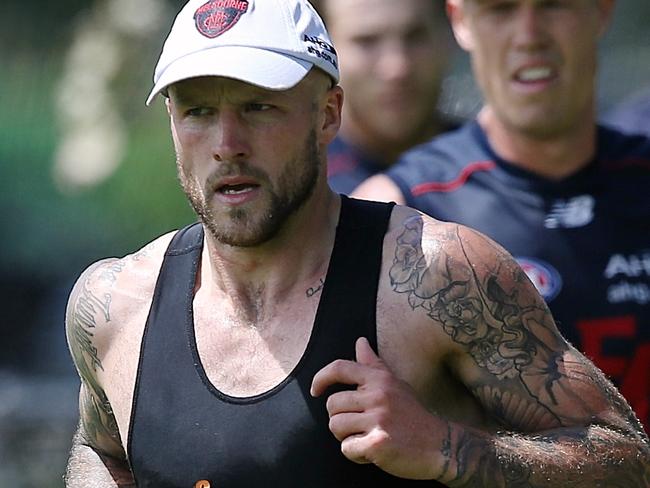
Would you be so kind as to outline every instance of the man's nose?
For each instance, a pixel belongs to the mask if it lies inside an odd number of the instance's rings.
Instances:
[[[387,43],[383,46],[380,58],[378,60],[377,72],[382,79],[390,81],[402,79],[408,75],[412,68],[412,61],[410,57],[408,48],[405,42],[395,40]]]
[[[548,40],[545,26],[546,20],[543,14],[537,6],[529,3],[524,3],[518,10],[514,20],[515,24],[514,37],[515,44],[519,49],[533,50],[545,46]]]
[[[220,112],[212,133],[213,143],[213,158],[217,161],[234,161],[246,159],[250,156],[250,135],[240,114],[235,111],[228,110],[224,110]]]

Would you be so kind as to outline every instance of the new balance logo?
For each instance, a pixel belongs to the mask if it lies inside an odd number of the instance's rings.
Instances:
[[[550,211],[545,220],[545,227],[550,229],[561,228],[573,228],[582,227],[592,222],[594,218],[595,199],[591,196],[587,195],[583,195],[566,200],[562,199],[555,201]]]

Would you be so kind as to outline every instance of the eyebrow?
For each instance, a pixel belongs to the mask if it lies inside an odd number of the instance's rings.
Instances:
[[[262,102],[266,100],[271,101],[281,101],[286,99],[287,91],[283,91],[265,90],[258,87],[254,87],[250,90],[236,95],[234,101],[237,103],[251,103]],[[207,94],[202,90],[198,93],[194,91],[182,91],[177,89],[173,90],[173,99],[175,103],[182,106],[203,105],[213,103],[217,99],[223,98],[221,95],[216,96],[208,92]]]
[[[172,101],[177,104],[182,105],[191,105],[196,103],[197,98],[179,93],[179,91],[170,89],[168,92],[170,101]],[[172,95],[173,92],[173,97]]]

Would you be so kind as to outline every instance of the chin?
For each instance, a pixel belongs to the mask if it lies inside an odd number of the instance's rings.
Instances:
[[[376,134],[383,140],[387,142],[392,141],[396,143],[400,143],[405,140],[410,140],[416,131],[417,126],[413,125],[413,117],[398,117],[387,119],[387,120],[379,126],[376,125]]]
[[[264,229],[255,229],[248,232],[241,232],[241,228],[235,229],[232,232],[227,229],[219,229],[209,225],[205,225],[218,242],[232,247],[245,248],[251,248],[259,246],[273,239],[279,230],[278,226],[269,227]]]
[[[522,132],[526,133],[534,138],[542,140],[553,139],[566,134],[571,126],[570,124],[563,123],[551,124],[546,121],[542,121],[536,124],[529,124],[525,126]]]
[[[510,118],[508,125],[516,130],[516,131],[534,138],[541,139],[550,139],[567,133],[574,124],[571,119],[562,114],[547,112],[538,112],[525,117],[520,113]]]

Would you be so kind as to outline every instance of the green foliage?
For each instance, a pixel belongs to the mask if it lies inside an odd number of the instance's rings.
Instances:
[[[54,101],[61,60],[54,57],[44,60],[18,56],[4,63],[6,71],[0,79],[3,109],[0,113],[0,201],[6,238],[0,262],[2,268],[22,269],[26,273],[36,273],[45,277],[63,276],[80,272],[82,267],[101,257],[123,255],[136,249],[154,237],[193,220],[193,215],[177,182],[173,150],[170,139],[167,118],[161,103],[147,109],[142,100],[134,101],[136,116],[126,123],[128,140],[125,157],[117,171],[106,181],[96,187],[73,194],[66,194],[58,189],[53,177],[54,156],[59,139]],[[79,104],[89,103],[78,99]]]

